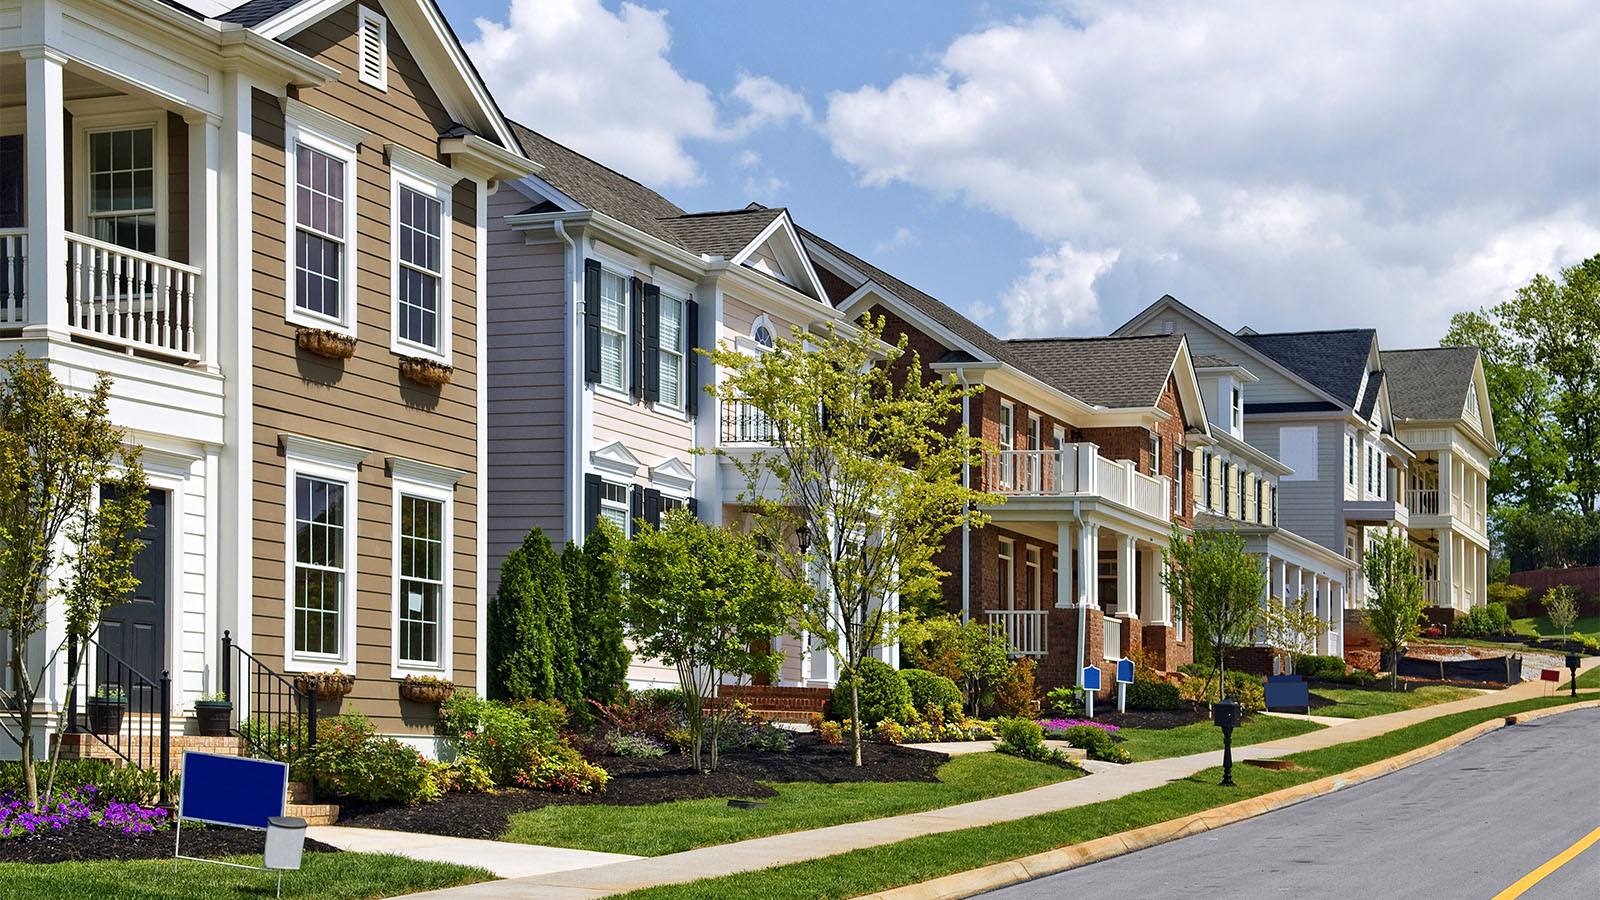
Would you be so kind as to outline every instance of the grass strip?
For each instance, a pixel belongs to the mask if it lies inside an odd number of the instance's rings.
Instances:
[[[1234,768],[1235,788],[1219,787],[1220,766],[1160,787],[1111,800],[1012,821],[936,834],[769,869],[635,891],[618,896],[633,900],[722,900],[731,896],[751,900],[844,900],[1061,847],[1207,810],[1376,762],[1434,742],[1479,723],[1515,713],[1570,704],[1587,698],[1543,697],[1444,716],[1369,739],[1287,756],[1302,769],[1270,771],[1243,764]]]
[[[1587,688],[1600,688],[1600,667],[1588,669],[1577,677],[1577,686],[1580,690]],[[1571,678],[1559,685],[1561,690],[1570,690],[1571,684]]]
[[[137,861],[89,861],[46,864],[0,863],[0,895],[68,900],[169,900],[176,897],[203,897],[207,900],[254,900],[273,896],[276,874],[180,860],[175,870],[171,860],[145,860]],[[301,870],[283,873],[282,897],[324,900],[368,900],[495,879],[492,872],[464,866],[414,860],[389,854],[343,853],[305,853]],[[260,866],[261,857],[230,857],[228,861]]]
[[[1564,630],[1552,622],[1547,615],[1533,617],[1517,618],[1512,620],[1513,629],[1516,633],[1535,637],[1560,638]],[[1600,631],[1600,616],[1579,617],[1565,632],[1569,635],[1575,631],[1590,635]]]
[[[653,856],[770,835],[923,811],[1018,792],[1078,776],[1070,770],[997,753],[984,752],[955,757],[938,769],[939,782],[772,783],[779,796],[763,799],[767,806],[755,809],[731,809],[726,798],[678,801],[645,806],[574,805],[549,807],[512,815],[509,829],[502,840],[644,856]]]
[[[1479,695],[1474,689],[1445,685],[1425,685],[1409,691],[1397,691],[1318,688],[1310,692],[1315,695],[1333,701],[1336,705],[1313,708],[1315,715],[1342,718],[1363,718],[1459,700]]]
[[[1122,728],[1116,735],[1124,739],[1119,746],[1129,751],[1135,763],[1222,749],[1221,730],[1208,721],[1168,729]],[[1233,746],[1238,747],[1278,740],[1322,729],[1328,726],[1308,721],[1257,714],[1253,716],[1234,732]]]

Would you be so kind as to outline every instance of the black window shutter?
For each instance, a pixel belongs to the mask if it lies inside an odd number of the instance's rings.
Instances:
[[[635,276],[630,282],[631,312],[630,385],[630,391],[635,401],[641,400],[643,396],[643,384],[642,375],[644,356],[643,312],[644,300],[643,281]]]
[[[689,417],[693,418],[697,414],[699,394],[698,314],[698,304],[692,299],[686,302],[684,331],[686,336],[685,344],[686,354],[684,389],[685,408]]]
[[[584,278],[584,374],[586,383],[598,382],[601,377],[600,342],[601,263],[594,259],[586,259]]]
[[[585,479],[585,519],[582,532],[585,536],[596,528],[598,519],[601,513],[601,504],[603,489],[603,483],[601,477],[595,474],[586,474]]]
[[[660,402],[660,348],[661,338],[660,315],[660,287],[650,284],[643,287],[644,302],[643,307],[643,399],[648,402]]]
[[[687,499],[686,504],[689,513],[697,519],[699,518],[698,503],[697,498],[691,497]]]
[[[640,520],[645,518],[644,491],[639,485],[630,486],[630,521],[628,530],[630,534],[637,533],[640,526]]]
[[[647,489],[643,492],[644,498],[644,516],[646,523],[653,527],[659,527],[661,523],[662,505],[662,495],[660,491],[655,489]]]

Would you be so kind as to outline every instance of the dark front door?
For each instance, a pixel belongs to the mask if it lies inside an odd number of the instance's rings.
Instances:
[[[150,489],[146,524],[139,537],[143,545],[135,557],[133,573],[140,581],[124,601],[106,609],[99,630],[99,645],[147,678],[156,683],[166,666],[166,631],[169,545],[168,520],[169,492]],[[129,686],[127,677],[114,662],[102,658],[95,661],[99,669],[95,680],[120,682],[125,689]]]

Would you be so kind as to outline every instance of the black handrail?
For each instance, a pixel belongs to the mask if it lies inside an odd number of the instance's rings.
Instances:
[[[225,700],[234,701],[234,655],[240,663],[238,674],[244,685],[239,697],[248,703],[233,703],[234,726],[232,731],[242,737],[253,755],[292,764],[313,752],[318,731],[315,675],[311,677],[310,691],[303,691],[292,681],[262,662],[231,640],[231,632],[224,630],[220,663],[222,692]],[[306,736],[303,742],[296,741],[302,727]]]
[[[772,444],[776,434],[773,421],[767,414],[745,401],[724,399],[721,403],[721,439],[724,444]]]
[[[82,699],[87,727],[79,719],[79,700],[74,689],[67,697],[68,733],[87,733],[130,765],[145,769],[156,768],[159,772],[159,804],[169,804],[171,733],[171,680],[169,671],[163,670],[158,680],[153,680],[91,638],[86,636],[82,642],[91,652],[94,663],[91,676],[97,688]],[[80,643],[73,637],[68,644],[68,670],[76,674],[80,663]]]

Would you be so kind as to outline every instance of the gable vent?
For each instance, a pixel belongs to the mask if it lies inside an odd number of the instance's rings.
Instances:
[[[359,77],[361,82],[382,90],[387,90],[387,26],[385,17],[363,6],[359,8],[358,36],[359,40]]]

